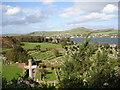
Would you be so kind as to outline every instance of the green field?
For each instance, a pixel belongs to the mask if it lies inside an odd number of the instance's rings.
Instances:
[[[56,80],[56,76],[54,70],[48,70],[47,74],[48,72],[47,77],[47,81],[52,81]]]
[[[46,51],[48,52],[39,52],[34,54],[33,52],[31,56],[36,59],[43,60],[50,60],[55,58],[55,57],[52,53],[51,51]]]
[[[23,42],[25,45],[23,47],[25,50],[34,49],[36,45],[40,45],[41,47],[41,49],[52,48],[52,49],[55,48],[61,48],[61,45],[48,43],[35,43]]]
[[[10,80],[14,78],[18,78],[18,74],[21,75],[22,73],[22,69],[15,66],[11,66],[7,65],[8,66],[2,66],[2,73],[4,77],[8,80]]]
[[[45,48],[52,49],[57,49],[55,48],[59,49],[60,53],[63,52],[63,49],[61,49],[61,45],[48,43],[33,43],[23,42],[25,45],[23,47],[25,50],[34,49],[36,45],[40,45],[41,47],[41,49],[47,49]],[[52,50],[48,50],[50,51],[43,51],[45,52],[39,51],[33,51],[28,54],[32,54],[31,55],[34,59],[45,60],[50,60],[56,58],[54,55]]]
[[[89,34],[87,33],[93,32],[93,34],[118,34],[118,30],[110,28],[101,30],[95,30],[82,27],[78,27],[80,28],[75,28],[70,30],[62,31],[50,31],[46,32],[48,31],[44,32],[32,32],[27,34],[30,35],[44,35],[42,34],[47,35],[54,35],[65,34],[72,35],[85,34]]]
[[[55,71],[53,70],[47,70],[46,77],[45,81],[46,80],[48,81],[52,81],[56,80],[56,78]],[[37,79],[40,80],[40,71],[38,71],[37,74]]]

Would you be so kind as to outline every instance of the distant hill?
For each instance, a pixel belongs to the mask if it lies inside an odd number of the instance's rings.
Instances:
[[[89,34],[87,33],[93,32],[93,34],[118,34],[118,30],[112,29],[111,28],[109,29],[97,30],[89,29],[82,27],[78,28],[76,28],[71,30],[63,31],[48,31],[50,32],[45,31],[41,31],[29,33],[26,35],[56,35],[65,34],[72,35],[85,34]]]
[[[118,30],[114,29],[102,29],[104,30],[100,30],[94,31],[94,33],[105,34],[118,34],[119,33]]]
[[[80,28],[70,29],[72,30],[60,31],[38,31],[25,34],[4,34],[1,36],[12,36],[25,35],[61,35],[59,34],[66,35],[64,34],[71,35],[76,35],[83,34],[87,34],[91,32],[93,32],[93,34],[118,34],[118,30],[110,28],[110,29],[96,30],[86,28],[82,27],[78,27]],[[119,32],[119,34],[120,34],[120,33]]]
[[[2,34],[2,36],[18,36],[23,34]]]

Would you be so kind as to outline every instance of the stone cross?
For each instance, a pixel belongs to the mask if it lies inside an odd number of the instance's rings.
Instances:
[[[34,79],[33,70],[34,69],[38,68],[37,65],[32,65],[32,60],[30,58],[28,61],[28,66],[24,66],[25,69],[29,69],[29,77],[32,79]]]

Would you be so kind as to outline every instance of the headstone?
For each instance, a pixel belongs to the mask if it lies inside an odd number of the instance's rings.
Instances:
[[[28,66],[24,66],[24,69],[29,69],[29,76],[31,79],[35,79],[35,75],[33,74],[33,70],[38,68],[38,66],[36,65],[32,65],[32,60],[30,58],[28,61]]]

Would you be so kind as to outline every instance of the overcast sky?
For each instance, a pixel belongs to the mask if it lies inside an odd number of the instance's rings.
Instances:
[[[118,27],[118,3],[116,2],[52,2],[56,0],[51,0],[51,2],[45,2],[47,1],[41,2],[4,2],[0,4],[2,7],[0,10],[2,10],[2,19],[2,25],[0,28],[2,27],[2,33],[5,34],[17,33],[20,34],[32,32],[37,31],[62,31],[71,29],[79,27],[83,27],[97,30],[109,28],[112,28],[117,29]]]

